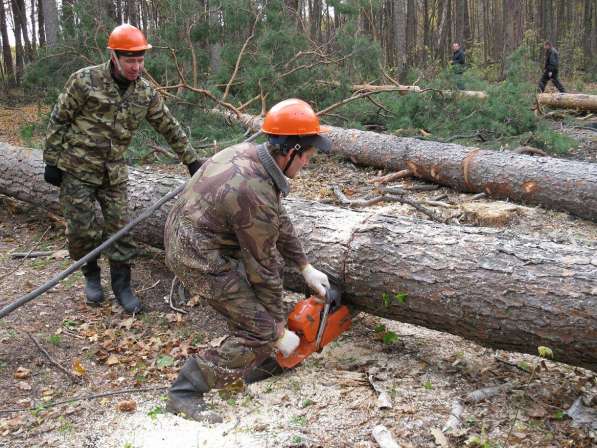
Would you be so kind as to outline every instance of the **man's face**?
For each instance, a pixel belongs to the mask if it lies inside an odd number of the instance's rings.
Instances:
[[[544,44],[544,49],[547,50],[551,48],[552,47],[548,44]]]
[[[297,155],[288,169],[287,169],[285,174],[287,177],[292,179],[295,178],[303,167],[307,166],[310,161],[311,157],[316,153],[316,150],[313,146],[299,155]]]
[[[460,45],[457,43],[453,43],[452,47],[454,52],[458,51],[460,49]]]
[[[130,81],[134,81],[140,77],[142,73],[144,65],[144,56],[129,57],[127,56],[119,56],[118,61],[121,69],[118,69],[118,64],[115,64],[119,71],[121,76]]]

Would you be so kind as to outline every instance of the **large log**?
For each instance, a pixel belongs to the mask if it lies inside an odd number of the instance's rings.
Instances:
[[[597,111],[597,95],[562,93],[541,93],[537,95],[537,100],[540,105],[553,108],[572,109],[586,111]],[[414,85],[385,85],[363,84],[353,84],[350,89],[357,92],[396,92],[402,95],[413,93],[438,92],[436,89],[427,89]],[[481,99],[487,99],[488,95],[483,91],[451,90],[441,90],[440,92],[444,97],[460,96]],[[336,81],[318,81],[318,83],[338,87],[342,84]]]
[[[595,247],[579,245],[573,246],[517,236],[489,229],[443,225],[415,219],[351,210],[295,199],[287,199],[285,203],[313,263],[332,272],[343,281],[346,299],[359,309],[381,316],[459,335],[491,347],[536,354],[538,345],[550,347],[556,360],[597,370],[597,258]],[[42,179],[43,168],[41,153],[0,144],[0,193],[58,212],[56,189],[45,184]],[[131,169],[129,189],[132,209],[139,211],[182,183],[183,178]],[[134,234],[140,241],[162,247],[163,225],[170,203],[137,228]],[[284,279],[288,287],[298,287],[296,273],[287,272]],[[407,294],[404,303],[394,297],[399,292]]]
[[[480,99],[483,100],[488,98],[487,93],[482,91],[454,90],[442,90],[421,88],[421,87],[414,85],[385,85],[363,84],[355,84],[351,86],[351,90],[357,92],[396,92],[402,95],[410,93],[416,93],[437,92],[446,97],[460,96]],[[319,83],[336,87],[340,87],[341,83],[334,81],[316,81]]]
[[[597,95],[560,93],[542,93],[537,95],[537,98],[540,105],[553,108],[570,109],[585,111],[597,111]]]
[[[417,177],[461,191],[474,193],[485,192],[489,197],[545,207],[551,209],[565,211],[597,222],[597,164],[549,157],[533,157],[528,155],[479,149],[453,144],[399,137],[367,131],[332,127],[329,135],[333,141],[332,152],[359,164],[397,171],[408,169]],[[260,129],[261,118],[246,114],[236,115],[228,112],[214,111],[253,130]]]

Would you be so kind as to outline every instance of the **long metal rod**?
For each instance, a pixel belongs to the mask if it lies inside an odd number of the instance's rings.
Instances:
[[[141,222],[149,217],[154,211],[158,209],[164,204],[179,194],[184,188],[186,184],[183,184],[164,196],[150,207],[146,209],[134,219],[104,242],[73,264],[36,289],[12,303],[4,307],[0,311],[0,318],[3,318],[15,310],[52,288],[81,267],[90,260],[100,255],[100,253],[130,231],[134,227]],[[248,138],[244,142],[250,142],[263,134],[260,130]]]
[[[65,278],[77,270],[90,260],[97,257],[104,250],[130,231],[134,227],[139,223],[146,219],[166,202],[178,195],[184,188],[186,184],[182,184],[181,186],[169,193],[144,211],[134,219],[104,242],[66,269],[55,276],[50,280],[36,289],[12,303],[4,307],[0,311],[0,318],[4,317],[16,309],[25,304],[52,288]]]

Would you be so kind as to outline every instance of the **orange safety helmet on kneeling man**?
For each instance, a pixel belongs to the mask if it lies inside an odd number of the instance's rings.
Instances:
[[[321,126],[319,118],[309,104],[300,99],[292,98],[278,103],[271,108],[266,115],[262,124],[261,131],[266,134],[270,134],[270,142],[277,144],[292,143],[291,146],[298,142],[303,149],[305,149],[310,146],[316,146],[321,152],[329,153],[331,148],[331,141],[327,138],[318,134],[329,132],[329,127]]]
[[[329,128],[320,126],[319,118],[315,113],[310,105],[303,100],[292,98],[278,103],[271,108],[266,115],[261,129],[264,133],[276,135],[311,135],[329,131]]]
[[[136,52],[151,49],[152,47],[148,42],[142,31],[135,27],[129,24],[122,24],[113,29],[109,37],[107,48],[111,50],[120,51]]]

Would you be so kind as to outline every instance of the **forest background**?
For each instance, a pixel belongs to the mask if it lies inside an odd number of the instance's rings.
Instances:
[[[68,76],[77,69],[107,61],[106,43],[109,32],[119,23],[128,22],[142,29],[154,47],[146,56],[146,73],[168,98],[170,106],[187,129],[197,150],[207,154],[242,139],[244,130],[226,122],[210,110],[217,105],[213,98],[230,104],[246,113],[259,114],[286,97],[301,97],[320,110],[351,96],[355,83],[419,85],[428,92],[401,96],[392,91],[345,104],[322,118],[329,124],[501,149],[525,144],[563,155],[576,143],[554,129],[553,123],[540,117],[533,105],[543,65],[543,41],[551,40],[560,53],[560,77],[569,92],[597,93],[597,1],[591,0],[202,0],[3,0],[0,10],[0,85],[5,103],[38,103],[38,120],[24,125],[19,132],[25,145],[40,148],[49,113]],[[451,42],[461,42],[466,51],[467,69],[464,75],[465,89],[487,91],[488,100],[446,96],[440,91],[456,87],[450,67]],[[148,125],[138,131],[130,151],[131,163],[175,160],[165,151],[155,151],[162,141]]]

